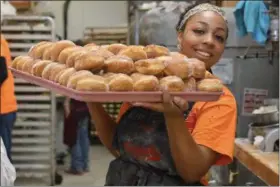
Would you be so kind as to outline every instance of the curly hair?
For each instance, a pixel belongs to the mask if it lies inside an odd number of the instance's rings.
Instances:
[[[177,32],[181,32],[184,31],[187,21],[184,23],[182,28],[180,28],[181,23],[184,19],[184,16],[192,9],[197,6],[201,4],[206,3],[212,4],[210,0],[200,0],[202,1],[198,1],[192,5],[191,5],[185,9],[185,11],[180,15],[179,20],[177,23],[175,28]],[[227,31],[227,37],[228,35],[228,29]]]

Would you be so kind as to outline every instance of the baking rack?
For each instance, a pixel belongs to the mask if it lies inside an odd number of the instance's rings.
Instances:
[[[30,185],[25,181],[34,181],[35,179],[37,185],[54,185],[56,163],[55,158],[55,137],[56,115],[56,99],[55,94],[46,89],[29,83],[23,80],[24,79],[15,78],[15,92],[18,105],[17,119],[12,134],[12,160],[17,172],[17,181],[21,181],[19,185]],[[11,52],[12,59],[20,55],[26,55],[30,47],[41,41],[55,41],[55,26],[54,21],[51,17],[33,16],[5,16],[1,27],[1,31],[7,41],[8,41]]]

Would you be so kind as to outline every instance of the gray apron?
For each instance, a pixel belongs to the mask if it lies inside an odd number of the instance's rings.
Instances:
[[[168,136],[163,113],[154,111],[140,107],[132,107],[122,116],[116,130],[116,132],[113,143],[114,148],[120,151],[121,156],[117,158],[110,163],[108,173],[107,173],[105,186],[204,186],[199,182],[188,184],[177,174],[170,150]],[[184,113],[186,118],[193,107],[194,103],[189,103],[189,110]]]

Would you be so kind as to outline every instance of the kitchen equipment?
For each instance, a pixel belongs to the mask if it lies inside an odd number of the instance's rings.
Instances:
[[[267,98],[269,99],[264,99],[263,103],[265,107],[266,106],[273,106],[273,105],[277,106],[279,112],[279,98]]]
[[[258,124],[262,125],[267,124],[274,124],[279,122],[279,112],[269,112],[267,113],[253,114],[252,119],[254,123],[254,124]]]
[[[277,128],[273,128],[267,132],[266,136],[265,136],[262,147],[262,151],[267,152],[275,152],[273,151],[279,152],[279,125]]]
[[[271,131],[272,130],[276,129],[278,128],[279,130],[279,124],[262,125],[260,125],[252,123],[250,124],[249,125],[248,138],[251,143],[253,144],[254,140],[255,137],[258,136],[263,136],[265,138]]]

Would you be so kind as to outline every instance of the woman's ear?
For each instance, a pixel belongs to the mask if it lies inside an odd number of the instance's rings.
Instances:
[[[183,36],[183,32],[178,32],[177,36],[178,48],[180,51],[182,44]]]

